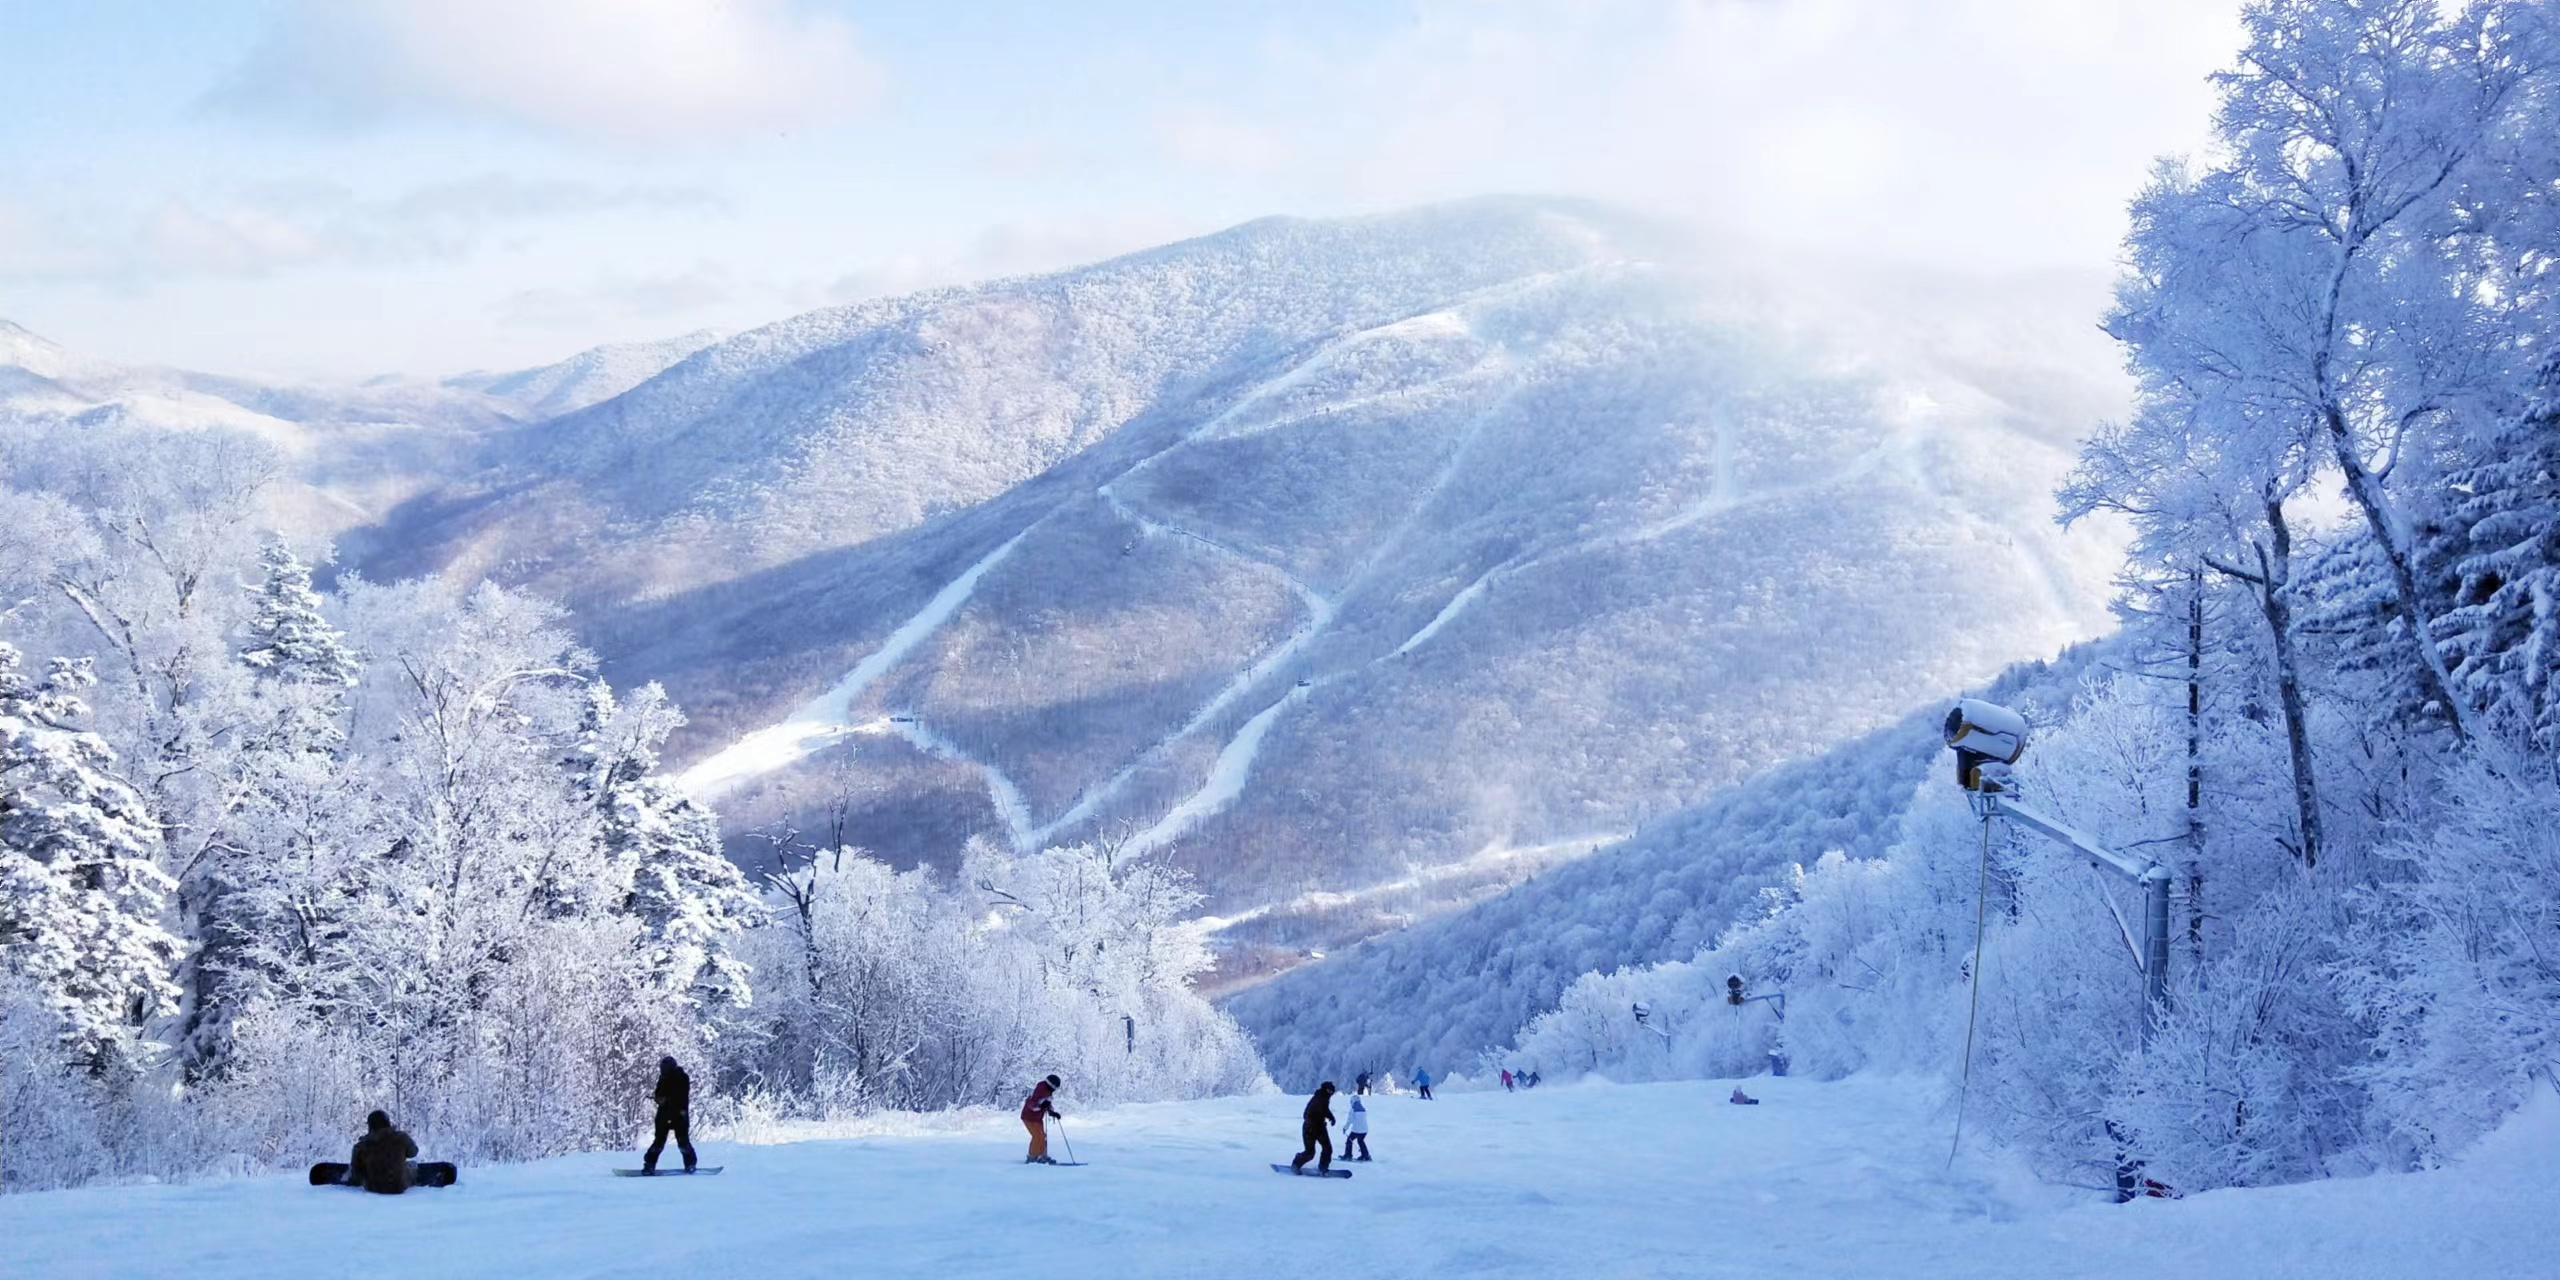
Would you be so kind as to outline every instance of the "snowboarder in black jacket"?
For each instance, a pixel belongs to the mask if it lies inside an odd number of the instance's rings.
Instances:
[[[401,1194],[417,1181],[412,1163],[419,1149],[409,1135],[393,1126],[385,1112],[376,1109],[367,1116],[367,1133],[353,1145],[346,1181],[368,1191],[383,1194]]]
[[[1336,1091],[1335,1082],[1325,1080],[1311,1097],[1304,1110],[1302,1118],[1302,1150],[1291,1161],[1292,1172],[1302,1172],[1304,1164],[1321,1150],[1319,1174],[1329,1172],[1333,1151],[1328,1129],[1336,1120],[1329,1106]]]
[[[644,1157],[643,1170],[652,1173],[670,1135],[674,1136],[682,1156],[686,1173],[694,1172],[697,1160],[689,1135],[690,1079],[672,1056],[662,1057],[654,1094],[655,1105],[654,1138]]]

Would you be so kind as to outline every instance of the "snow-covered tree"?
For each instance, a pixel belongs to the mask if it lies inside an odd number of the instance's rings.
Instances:
[[[256,609],[244,628],[248,640],[239,653],[242,660],[265,677],[287,684],[353,686],[360,675],[360,663],[344,642],[342,633],[325,619],[319,594],[311,586],[311,569],[280,542],[269,543],[259,554],[263,577],[256,590]]]
[[[219,1075],[227,1067],[229,1023],[244,1002],[296,986],[297,952],[307,959],[342,891],[331,874],[313,875],[316,866],[338,867],[322,829],[347,830],[346,815],[360,811],[344,774],[345,694],[360,678],[362,663],[325,616],[307,566],[280,542],[270,542],[259,554],[260,575],[238,658],[254,675],[229,710],[236,747],[202,837],[187,842],[184,874],[194,946],[181,977],[188,996],[179,1038],[189,1075]]]
[[[161,921],[173,883],[154,863],[156,841],[138,793],[115,775],[116,755],[98,736],[75,726],[87,710],[75,693],[94,683],[84,664],[59,659],[41,682],[28,676],[16,647],[0,642],[0,967],[30,984],[60,1023],[60,1038],[71,1059],[98,1071],[137,1063],[140,1031],[154,1016],[171,1010],[179,996],[172,975],[181,947]]]
[[[2508,235],[2496,211],[2554,176],[2552,150],[2514,141],[2542,134],[2547,23],[2524,7],[2476,3],[2446,13],[2429,0],[2264,0],[2243,11],[2249,38],[2237,68],[2220,76],[2222,162],[2198,174],[2170,169],[2138,203],[2130,247],[2137,269],[2114,323],[2153,396],[2169,386],[2209,410],[2207,429],[2228,437],[2245,431],[2317,456],[2341,482],[2362,517],[2394,597],[2406,676],[2424,706],[2460,735],[2464,717],[2432,633],[2436,604],[2420,587],[2408,502],[2393,490],[2400,462],[2459,439],[2485,408],[2507,404],[2519,383],[2518,338],[2538,323],[2536,278],[2548,246]]]
[[[2458,696],[2475,708],[2486,725],[2546,753],[2560,753],[2560,572],[2560,351],[2541,370],[2538,395],[2477,460],[2447,477],[2454,496],[2432,543],[2450,603],[2437,628]]]
[[[619,909],[637,919],[648,966],[661,985],[707,1003],[743,1006],[753,1001],[749,968],[729,952],[730,937],[762,921],[764,910],[739,869],[723,853],[716,816],[655,774],[659,749],[684,718],[654,682],[619,701],[602,680],[590,684],[578,751],[585,786],[600,811],[602,850],[629,887]]]

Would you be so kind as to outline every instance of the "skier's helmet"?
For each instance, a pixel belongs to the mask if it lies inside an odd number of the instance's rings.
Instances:
[[[1062,1082],[1060,1078],[1057,1074],[1051,1074],[1045,1077],[1045,1081],[1053,1090],[1062,1087]]]

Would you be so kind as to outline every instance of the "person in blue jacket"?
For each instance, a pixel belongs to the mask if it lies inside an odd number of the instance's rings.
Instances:
[[[1413,1081],[1422,1100],[1432,1100],[1432,1079],[1426,1070],[1417,1067],[1413,1073]]]

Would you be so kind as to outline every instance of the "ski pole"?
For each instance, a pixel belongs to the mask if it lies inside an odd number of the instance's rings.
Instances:
[[[1071,1144],[1064,1130],[1063,1117],[1052,1117],[1056,1123],[1061,1143],[1067,1151],[1070,1163],[1077,1163]]]

